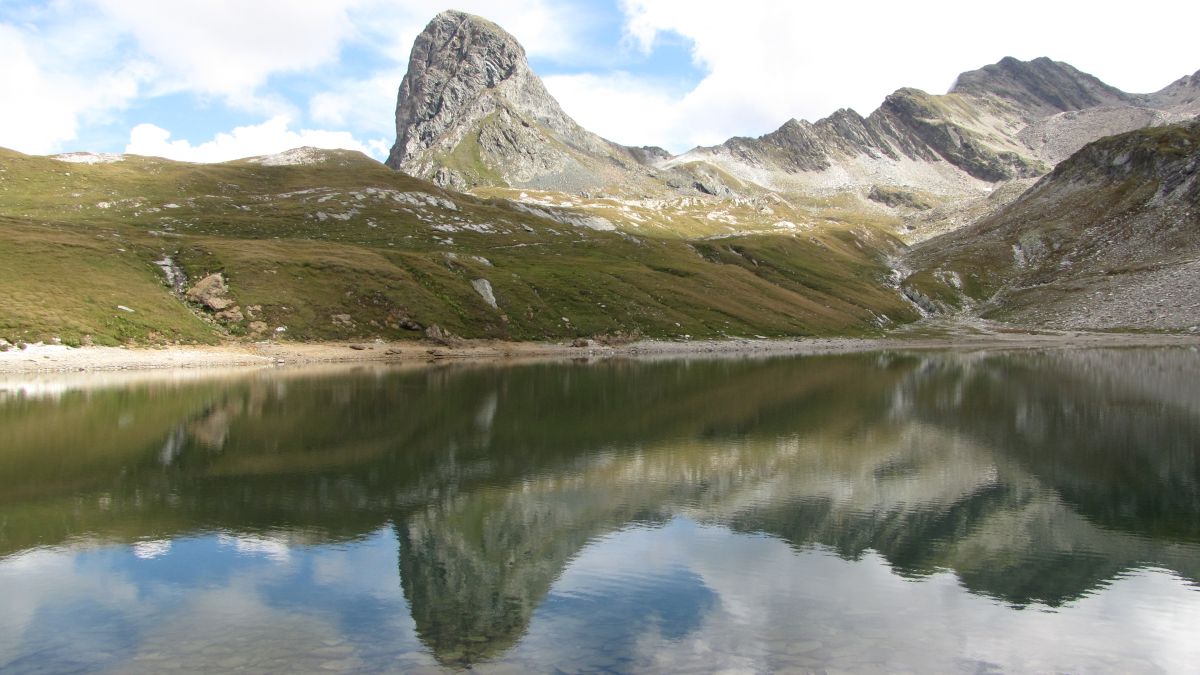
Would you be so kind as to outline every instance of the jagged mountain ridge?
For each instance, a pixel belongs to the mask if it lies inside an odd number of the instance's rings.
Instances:
[[[397,98],[397,138],[388,165],[461,191],[484,189],[489,195],[521,199],[525,190],[644,199],[700,198],[710,204],[747,203],[769,216],[781,198],[791,205],[815,201],[808,224],[851,216],[889,220],[897,233],[917,240],[967,224],[995,210],[1086,143],[1111,134],[1185,120],[1200,111],[1200,73],[1180,79],[1154,94],[1128,94],[1068,65],[1044,57],[1025,62],[1011,57],[959,76],[948,94],[935,95],[911,88],[898,89],[866,118],[847,108],[815,122],[791,119],[775,131],[757,138],[735,137],[718,146],[696,148],[675,157],[658,147],[632,148],[610,142],[582,128],[564,112],[529,66],[518,40],[491,21],[451,10],[435,17],[414,43],[412,58]],[[774,227],[777,217],[758,223],[730,223],[730,232]],[[618,212],[615,225],[636,229],[636,218],[625,223]],[[1015,189],[995,190],[1010,181],[1019,184]],[[820,200],[840,199],[834,209]]]
[[[995,64],[961,74],[948,94],[936,95],[905,87],[887,97],[880,107],[865,118],[846,108],[814,123],[792,119],[777,130],[757,138],[734,138],[718,146],[693,149],[668,163],[699,161],[715,164],[730,174],[783,192],[869,189],[877,184],[913,188],[954,197],[987,192],[998,182],[1039,176],[1088,142],[1111,134],[1183,120],[1195,113],[1200,92],[1200,77],[1182,78],[1156,94],[1130,95],[1068,65],[1042,57],[1027,62],[1008,57]]]

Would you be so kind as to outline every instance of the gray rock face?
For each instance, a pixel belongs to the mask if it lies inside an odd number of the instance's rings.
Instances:
[[[446,11],[434,18],[414,42],[408,71],[400,85],[396,110],[397,140],[386,163],[391,167],[459,190],[482,185],[504,185],[573,191],[602,186],[621,178],[624,171],[637,170],[652,151],[633,152],[586,131],[565,114],[528,65],[525,52],[515,38],[491,22],[462,12]]]
[[[1094,107],[1128,104],[1133,103],[1134,97],[1104,83],[1094,76],[1080,71],[1069,65],[1042,57],[1026,62],[1010,57],[1006,57],[998,63],[960,74],[950,93],[968,94],[980,97],[994,97],[1009,101],[1033,120],[1060,112]]]

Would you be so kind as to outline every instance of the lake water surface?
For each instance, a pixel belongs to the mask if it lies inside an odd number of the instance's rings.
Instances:
[[[251,371],[224,376],[103,382],[100,376],[40,376],[0,380],[0,672],[420,672],[471,668],[484,672],[966,672],[1031,671],[1194,672],[1200,660],[1200,354],[1188,349],[976,353],[905,353],[810,357]]]

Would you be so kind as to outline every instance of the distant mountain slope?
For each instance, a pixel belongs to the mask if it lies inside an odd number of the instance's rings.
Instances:
[[[930,305],[956,305],[963,290],[967,302],[978,302],[985,316],[1026,324],[1059,327],[1165,329],[1200,329],[1200,125],[1200,121],[1139,130],[1099,140],[1081,149],[1007,207],[969,227],[922,243],[908,255],[908,265],[919,271],[907,280],[906,288]]]

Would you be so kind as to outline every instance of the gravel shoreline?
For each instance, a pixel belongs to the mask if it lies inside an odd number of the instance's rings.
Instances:
[[[561,343],[463,341],[448,345],[420,342],[294,343],[278,342],[159,348],[69,347],[54,345],[33,345],[0,353],[0,374],[61,372],[289,366],[320,363],[478,361],[631,357],[635,358],[676,357],[691,355],[811,355],[875,351],[944,349],[959,350],[1007,350],[1020,349],[1183,346],[1200,347],[1200,335],[1071,332],[1033,332],[991,331],[929,336],[900,335],[880,338],[735,339],[711,341],[642,341],[616,346],[589,343],[584,346]]]

